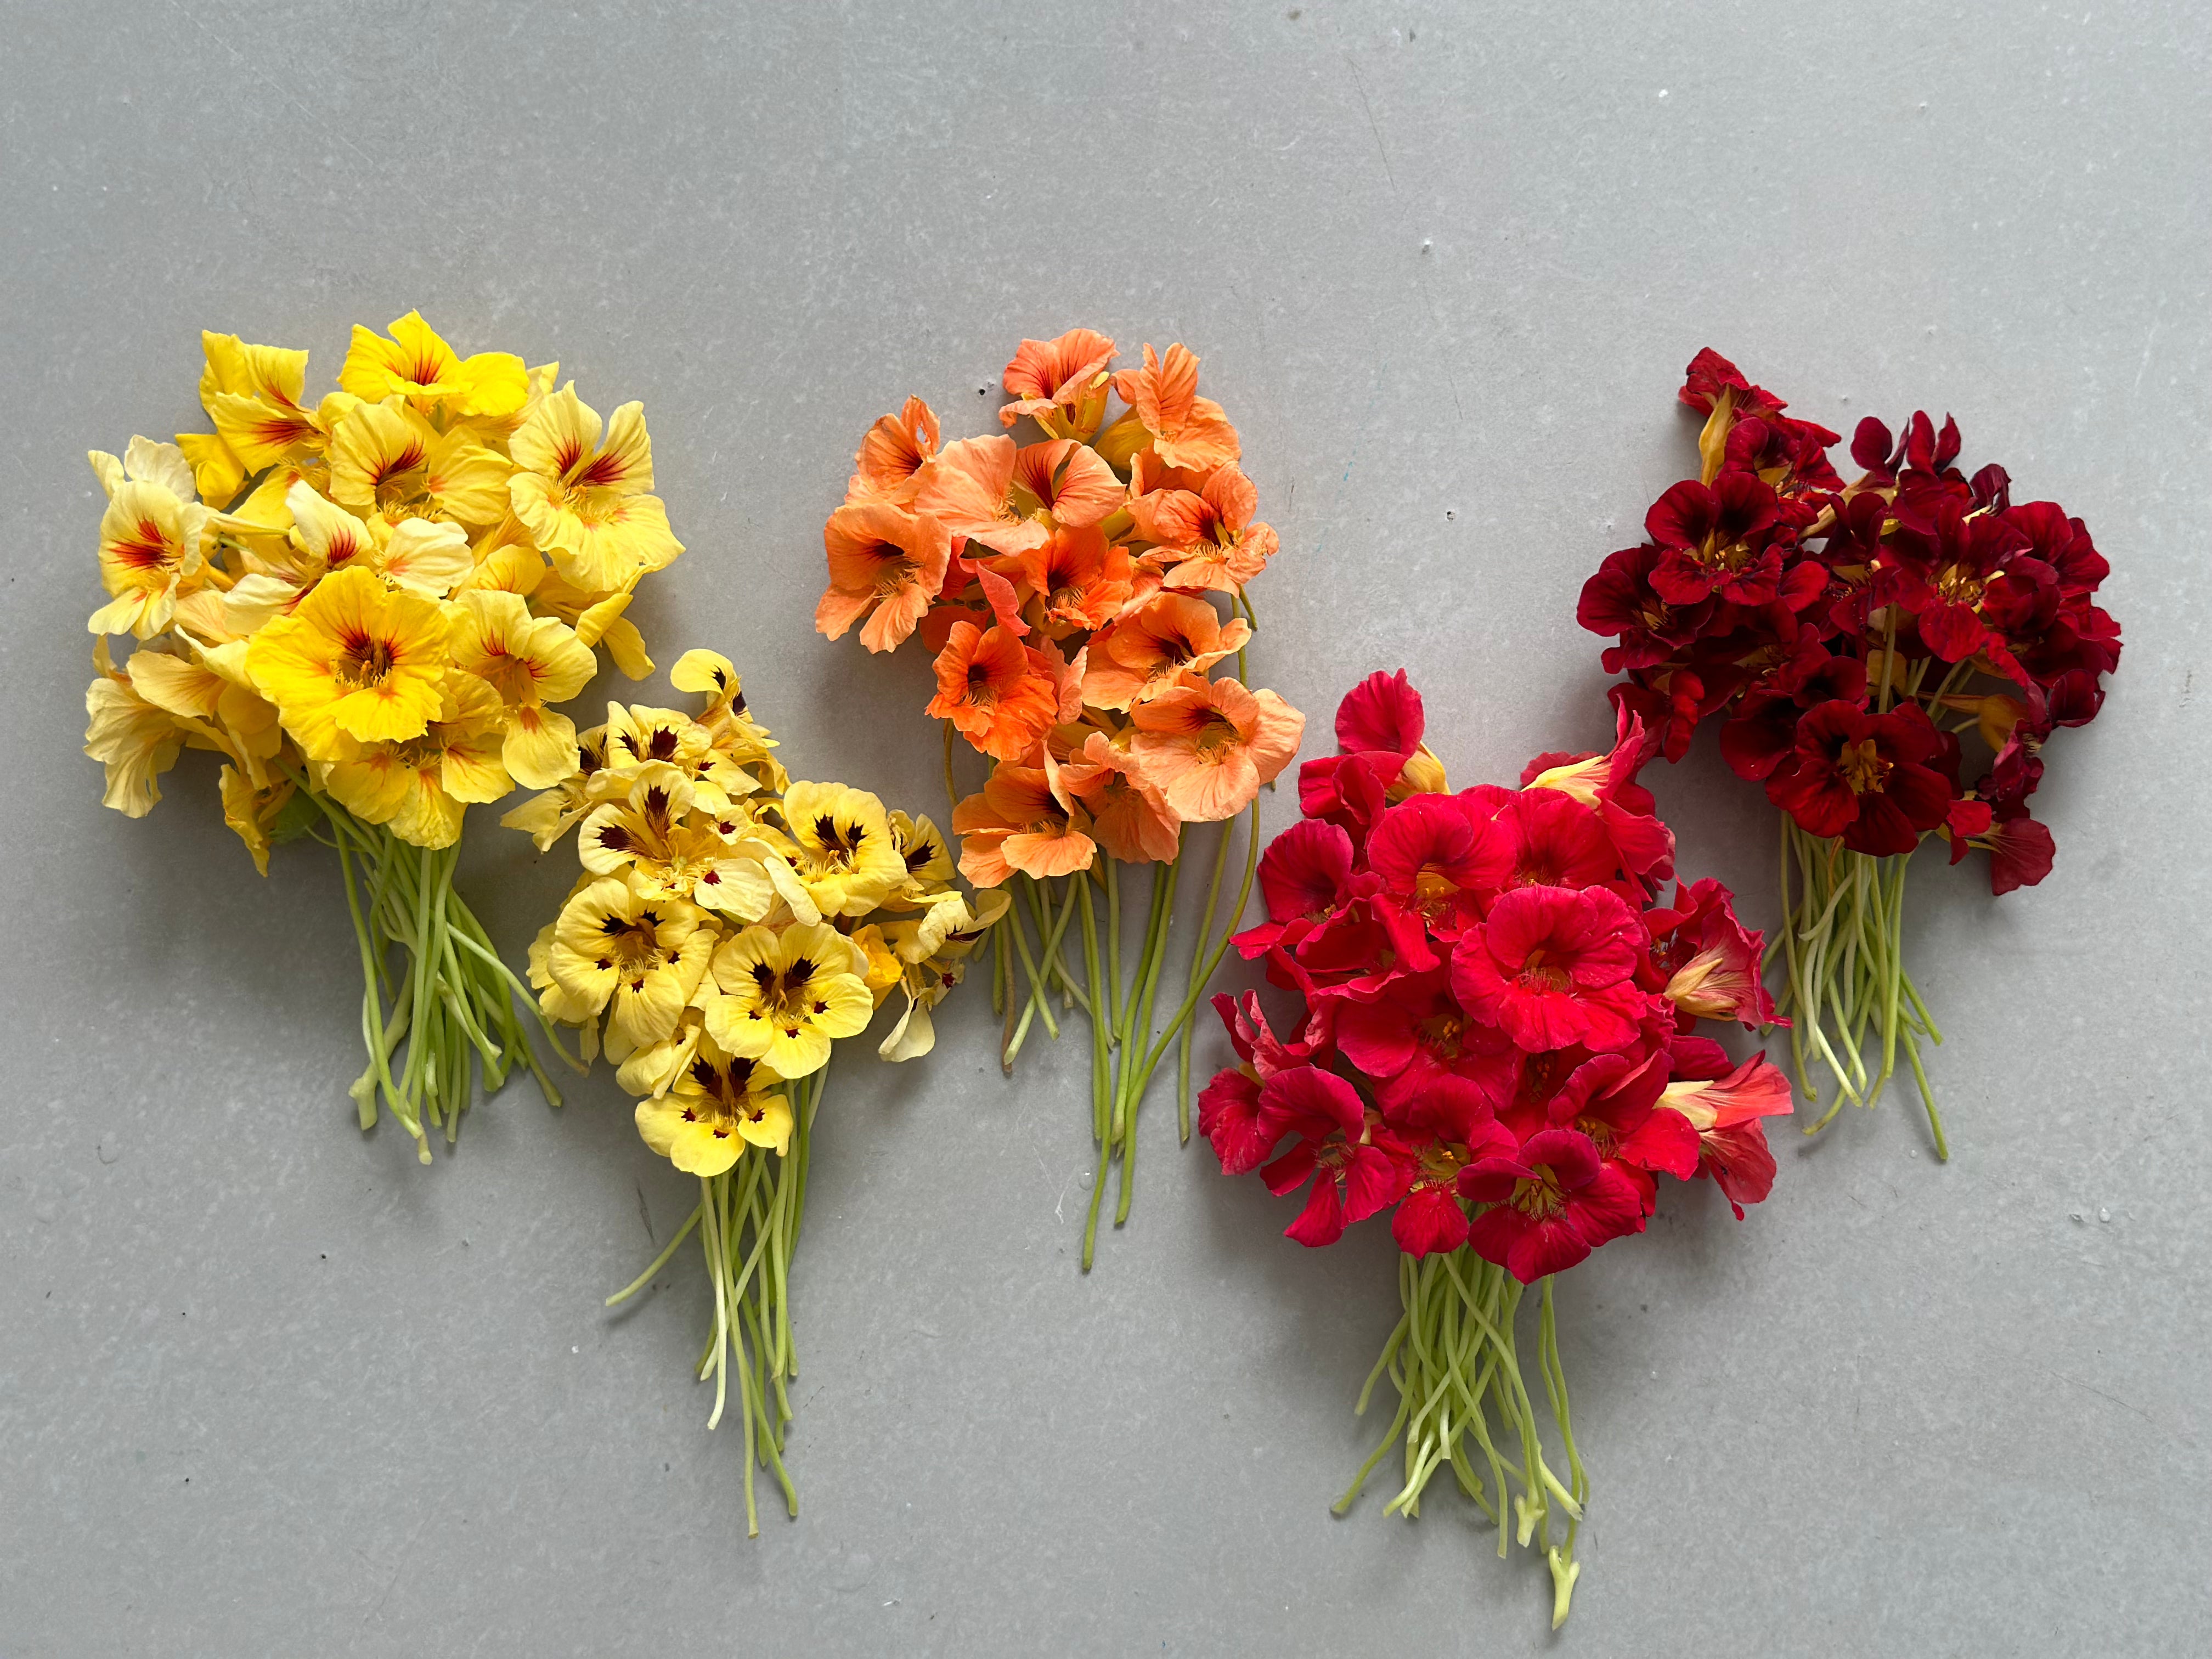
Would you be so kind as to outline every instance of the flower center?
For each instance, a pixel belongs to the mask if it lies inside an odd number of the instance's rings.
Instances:
[[[1431,1016],[1419,1024],[1416,1029],[1419,1040],[1431,1052],[1446,1060],[1460,1058],[1464,1023],[1457,1015],[1448,1012]]]
[[[335,665],[335,675],[340,684],[352,690],[379,685],[394,667],[395,653],[389,641],[372,636],[357,636],[345,641],[345,648]]]
[[[1984,592],[1985,584],[1979,577],[1965,567],[1954,564],[1947,568],[1938,578],[1936,585],[1938,593],[1948,601],[1970,606],[1978,604]]]
[[[1555,993],[1565,992],[1570,983],[1569,975],[1564,969],[1547,960],[1545,949],[1540,946],[1528,954],[1518,977],[1522,985],[1530,988]]]
[[[903,550],[893,544],[879,543],[869,550],[869,556],[875,562],[874,592],[880,597],[889,598],[898,594],[912,585],[918,567]]]
[[[1883,792],[1893,763],[1880,756],[1875,739],[1870,737],[1856,743],[1844,744],[1838,758],[1838,770],[1855,795]]]
[[[1566,1207],[1566,1200],[1549,1165],[1532,1165],[1532,1176],[1517,1181],[1510,1202],[1513,1206],[1533,1219],[1542,1220],[1556,1215]]]

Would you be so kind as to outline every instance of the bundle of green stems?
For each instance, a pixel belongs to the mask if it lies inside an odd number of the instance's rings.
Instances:
[[[1818,1106],[1824,1098],[1818,1072],[1824,1066],[1835,1086],[1824,1110],[1805,1126],[1807,1135],[1826,1127],[1846,1102],[1870,1108],[1879,1102],[1895,1071],[1900,1048],[1917,1083],[1939,1160],[1948,1160],[1948,1141],[1920,1049],[1922,1039],[1940,1047],[1943,1037],[1904,963],[1904,902],[1911,851],[1884,858],[1854,852],[1836,838],[1813,836],[1784,812],[1780,868],[1785,982],[1776,999],[1778,1012],[1789,1018],[1794,1070],[1804,1097]],[[1976,727],[1978,697],[1959,693],[1979,672],[1971,661],[1951,665],[1934,690],[1923,694],[1929,659],[1905,666],[1886,648],[1875,654],[1875,708],[1886,714],[1896,702],[1916,702],[1935,724],[1956,734]],[[1963,708],[1971,712],[1947,726],[1943,716]],[[1869,1050],[1878,1044],[1878,1064]]]
[[[432,850],[408,843],[384,825],[368,824],[295,777],[300,790],[320,815],[307,833],[337,852],[364,977],[361,1020],[368,1066],[349,1091],[364,1131],[376,1122],[380,1099],[416,1142],[420,1162],[432,1161],[426,1126],[442,1127],[449,1146],[457,1139],[462,1115],[471,1103],[471,1061],[480,1064],[483,1092],[495,1094],[517,1066],[527,1066],[550,1105],[562,1099],[532,1050],[531,1024],[556,1054],[580,1071],[582,1066],[561,1046],[529,988],[502,963],[482,926],[452,885],[460,846]]]
[[[1004,1018],[1001,1064],[1009,1073],[1035,1024],[1056,1041],[1060,1030],[1052,1006],[1056,999],[1063,1013],[1081,1009],[1090,1024],[1093,1138],[1099,1152],[1086,1217],[1081,1267],[1091,1268],[1109,1164],[1120,1167],[1114,1224],[1126,1224],[1133,1194],[1137,1119],[1154,1073],[1176,1047],[1179,1137],[1187,1145],[1191,1133],[1191,1044],[1194,1019],[1206,985],[1222,960],[1250,896],[1259,852],[1257,800],[1248,811],[1245,859],[1235,899],[1224,911],[1222,890],[1237,819],[1223,822],[1182,996],[1161,1023],[1158,1018],[1164,965],[1173,927],[1182,860],[1150,865],[1149,897],[1141,934],[1124,927],[1124,888],[1136,884],[1102,848],[1089,869],[1042,881],[1018,872],[1012,879],[1016,900],[991,934],[994,1011]],[[1124,952],[1125,934],[1139,942],[1133,961]],[[1079,940],[1080,961],[1069,961]]]
[[[1527,1288],[1506,1270],[1462,1248],[1452,1252],[1399,1258],[1402,1314],[1359,1395],[1355,1413],[1364,1415],[1375,1387],[1387,1373],[1400,1401],[1386,1434],[1333,1510],[1341,1516],[1356,1499],[1374,1469],[1395,1446],[1403,1448],[1405,1481],[1383,1511],[1415,1518],[1431,1477],[1448,1465],[1461,1489],[1498,1528],[1498,1555],[1507,1556],[1510,1541],[1542,1552],[1554,1583],[1553,1629],[1565,1623],[1580,1570],[1573,1552],[1589,1487],[1574,1440],[1566,1382],[1558,1344],[1551,1277],[1540,1279],[1537,1366],[1546,1400],[1565,1455],[1568,1478],[1564,1484],[1547,1461],[1534,1403],[1516,1347],[1516,1322]],[[1553,1509],[1564,1518],[1563,1535],[1553,1540]],[[1483,1462],[1470,1455],[1470,1438]]]
[[[749,1537],[759,1535],[755,1465],[775,1474],[791,1517],[799,1515],[797,1491],[782,1459],[787,1426],[793,1415],[787,1387],[798,1374],[790,1309],[790,1273],[805,1210],[811,1128],[826,1084],[827,1065],[790,1085],[793,1133],[783,1156],[754,1146],[728,1171],[701,1179],[701,1200],[659,1255],[631,1284],[606,1299],[606,1306],[618,1305],[651,1282],[695,1229],[700,1231],[714,1298],[714,1325],[696,1369],[699,1380],[715,1382],[715,1401],[707,1426],[719,1427],[734,1378],[744,1447],[744,1492]]]

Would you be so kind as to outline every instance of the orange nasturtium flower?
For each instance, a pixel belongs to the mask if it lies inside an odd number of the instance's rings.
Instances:
[[[1050,532],[1047,525],[1030,516],[1017,497],[1021,493],[1016,477],[1017,447],[1010,437],[993,436],[958,441],[945,447],[924,477],[915,503],[920,511],[937,518],[951,533],[971,538],[1001,554],[1018,555],[1046,541]]]
[[[1017,870],[1041,878],[1087,869],[1095,849],[1086,817],[1056,792],[1046,769],[1005,763],[995,769],[983,791],[958,803],[951,826],[962,839],[961,873],[978,887],[1000,886]]]
[[[848,484],[849,501],[880,500],[901,506],[911,505],[919,491],[921,471],[937,453],[940,436],[938,418],[921,398],[908,397],[900,414],[880,416],[864,438],[855,457],[855,471]]]
[[[943,586],[951,555],[951,540],[942,523],[927,514],[909,513],[885,501],[868,501],[839,507],[824,524],[824,539],[831,584],[817,605],[816,627],[829,638],[836,639],[863,617],[860,641],[872,652],[890,651],[910,635]]]
[[[1134,562],[1126,549],[1109,543],[1095,526],[1056,529],[1050,541],[1020,556],[1017,563],[1024,593],[1041,599],[1045,630],[1057,636],[1071,631],[1092,631],[1106,626],[1129,604],[1134,589]]]
[[[1196,394],[1200,359],[1177,343],[1161,358],[1149,343],[1144,347],[1144,368],[1119,373],[1114,380],[1116,392],[1132,407],[1111,434],[1102,434],[1101,449],[1110,460],[1123,445],[1132,453],[1146,446],[1168,466],[1208,471],[1240,457],[1238,439],[1220,404]]]
[[[1258,500],[1255,487],[1233,460],[1220,465],[1196,494],[1182,489],[1165,489],[1133,500],[1129,509],[1139,532],[1158,545],[1146,556],[1147,563],[1164,568],[1167,586],[1182,589],[1211,589],[1236,593],[1257,576],[1278,549],[1278,535],[1269,525],[1252,523]]]
[[[1249,626],[1240,617],[1224,624],[1212,605],[1194,595],[1163,592],[1099,635],[1091,643],[1083,690],[1085,702],[1103,708],[1122,710],[1176,688],[1185,675],[1200,675],[1245,646],[1250,635]]]
[[[934,665],[939,690],[927,711],[933,717],[948,720],[976,746],[998,759],[1012,761],[1030,755],[1059,717],[1060,696],[1044,653],[1028,647],[1001,625],[983,629],[965,621],[955,623]]]
[[[1024,416],[1034,416],[1042,428],[1058,435],[1095,433],[1103,416],[1115,345],[1110,338],[1094,331],[1078,327],[1048,342],[1024,338],[1003,374],[1003,387],[1017,400],[1000,410],[1001,424],[1011,428]]]
[[[1226,817],[1242,810],[1295,757],[1305,718],[1271,690],[1251,691],[1235,680],[1206,682],[1193,678],[1136,707],[1131,716],[1137,731],[1131,743],[1138,764],[1172,810],[1187,819],[1206,821]]]
[[[1079,806],[1089,817],[1091,836],[1114,858],[1125,863],[1172,862],[1180,848],[1180,822],[1156,787],[1146,779],[1131,751],[1101,732],[1091,731],[1079,747],[1051,768],[1058,793]]]

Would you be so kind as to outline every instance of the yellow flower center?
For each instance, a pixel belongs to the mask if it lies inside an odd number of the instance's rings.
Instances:
[[[1870,737],[1854,744],[1845,744],[1838,759],[1838,773],[1855,794],[1883,792],[1893,763],[1880,757],[1875,740]]]

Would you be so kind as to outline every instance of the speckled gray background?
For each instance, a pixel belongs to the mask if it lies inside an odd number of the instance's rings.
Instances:
[[[2208,351],[2208,17],[2198,6],[899,6],[175,4],[0,6],[0,379],[5,398],[5,1095],[0,1146],[0,1655],[1397,1653],[2165,1655],[2212,1642],[2205,1118]],[[1999,902],[1930,858],[1912,880],[1911,951],[1953,1039],[1938,1062],[1957,1158],[1933,1168],[1907,1091],[1808,1149],[1790,1136],[1773,1200],[1740,1228],[1704,1187],[1565,1281],[1563,1336],[1597,1488],[1574,1622],[1552,1642],[1541,1568],[1496,1561],[1470,1508],[1446,1492],[1419,1524],[1326,1510],[1369,1438],[1347,1408],[1395,1311],[1390,1242],[1376,1226],[1322,1254],[1279,1238],[1288,1212],[1146,1120],[1139,1211],[1086,1283],[1073,1267],[1088,1148],[1080,1049],[997,1076],[982,998],[957,1009],[924,1066],[847,1065],[827,1112],[796,1291],[805,1360],[792,1452],[806,1509],[744,1540],[736,1445],[688,1381],[705,1287],[690,1252],[627,1317],[601,1310],[691,1202],[600,1073],[556,1114],[520,1089],[475,1114],[459,1158],[418,1170],[403,1139],[349,1127],[356,977],[334,868],[305,848],[261,882],[216,817],[212,767],[190,756],[149,822],[104,813],[80,740],[97,501],[82,452],[192,425],[201,326],[312,348],[327,384],[349,325],[421,306],[460,346],[559,358],[598,407],[642,398],[684,557],[641,607],[664,663],[690,642],[729,651],[797,768],[937,803],[921,658],[872,663],[809,632],[823,516],[865,422],[915,391],[974,433],[1013,343],[1079,323],[1200,351],[1285,546],[1259,597],[1255,673],[1322,720],[1356,675],[1411,667],[1457,781],[1510,778],[1529,752],[1603,737],[1595,643],[1571,622],[1577,585],[1691,457],[1678,371],[1710,343],[1828,424],[1948,407],[1982,459],[2086,517],[2112,558],[2128,655],[2100,723],[2060,737],[2039,801],[2061,848],[2051,882]],[[1723,876],[1771,921],[1773,817],[1705,749],[1653,778],[1692,871]],[[480,812],[464,877],[514,957],[569,877]]]

